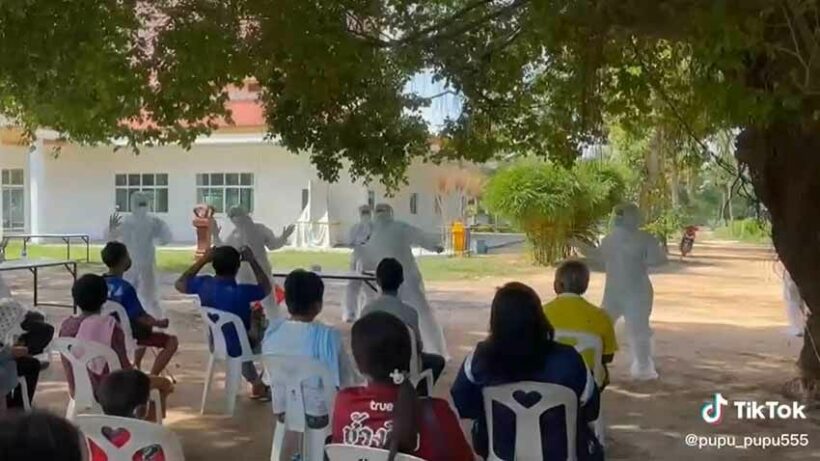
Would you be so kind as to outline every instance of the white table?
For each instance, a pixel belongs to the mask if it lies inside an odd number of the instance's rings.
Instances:
[[[41,305],[73,308],[76,314],[76,305],[72,304],[53,303],[39,302],[38,291],[38,280],[39,270],[45,268],[64,267],[72,276],[74,282],[77,278],[77,261],[69,260],[60,260],[38,259],[36,260],[22,259],[10,260],[0,262],[0,272],[20,270],[28,270],[33,276],[33,301],[35,306]]]
[[[27,252],[28,243],[34,238],[41,239],[61,239],[66,245],[66,260],[70,259],[71,241],[73,239],[78,239],[85,243],[86,251],[86,262],[90,262],[90,237],[88,234],[70,233],[61,234],[53,233],[51,234],[4,234],[2,243],[0,247],[5,248],[6,244],[11,240],[21,240],[23,243],[23,251]]]
[[[368,272],[342,271],[322,271],[317,273],[322,279],[329,280],[334,280],[349,281],[358,280],[363,282],[371,289],[375,292],[379,292],[374,283],[376,282],[376,278],[375,274]],[[292,271],[282,271],[274,270],[272,274],[275,277],[286,277]]]

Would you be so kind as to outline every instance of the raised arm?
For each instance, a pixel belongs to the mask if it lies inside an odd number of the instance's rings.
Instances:
[[[210,217],[210,224],[209,222],[210,228],[212,245],[219,246],[223,245],[223,242],[221,238],[221,232],[222,228],[219,225],[217,221],[214,217]]]
[[[109,218],[108,225],[104,233],[105,241],[115,241],[120,239],[122,235],[122,218],[120,214],[115,212]]]
[[[155,239],[159,245],[166,245],[171,242],[172,238],[170,227],[160,218],[154,217],[155,229]]]
[[[241,259],[250,265],[255,276],[257,283],[266,295],[270,295],[272,291],[272,285],[270,279],[270,275],[265,272],[256,259],[251,249],[247,246],[243,246],[240,251]]]
[[[572,239],[570,243],[577,251],[587,259],[599,262],[603,262],[603,254],[600,247],[590,243],[582,241],[578,239]]]
[[[188,289],[189,281],[196,276],[202,269],[205,266],[211,262],[213,258],[213,248],[209,248],[203,256],[199,259],[182,274],[175,283],[175,287],[177,291],[184,294],[188,294]]]
[[[647,266],[651,267],[663,265],[667,262],[667,254],[658,240],[653,235],[646,233],[646,249],[645,258]]]
[[[442,253],[443,247],[441,244],[440,238],[427,233],[420,229],[408,224],[405,224],[405,231],[409,238],[411,245],[418,246],[432,252]]]
[[[265,244],[266,248],[272,251],[283,247],[287,244],[288,240],[295,230],[295,226],[291,225],[283,228],[282,233],[278,238],[273,231],[267,227],[259,224],[259,227],[264,236]]]

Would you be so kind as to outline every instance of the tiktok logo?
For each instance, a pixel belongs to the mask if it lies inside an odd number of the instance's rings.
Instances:
[[[712,402],[708,402],[702,407],[701,414],[704,421],[709,424],[716,425],[720,423],[723,417],[723,407],[729,404],[728,400],[723,397],[721,393],[716,393]]]

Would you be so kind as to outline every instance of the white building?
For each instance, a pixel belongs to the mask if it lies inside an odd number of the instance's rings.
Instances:
[[[408,172],[408,184],[390,198],[380,184],[367,185],[354,182],[343,172],[338,183],[328,184],[320,181],[306,154],[296,156],[275,143],[264,140],[261,118],[245,120],[234,111],[235,126],[217,131],[212,136],[200,139],[187,151],[178,146],[146,147],[136,156],[126,148],[115,152],[112,146],[89,147],[63,143],[54,136],[43,135],[31,146],[21,144],[13,129],[0,129],[0,171],[2,175],[2,206],[0,212],[3,232],[48,233],[89,233],[93,239],[101,239],[110,215],[115,211],[128,212],[128,193],[137,190],[150,191],[154,195],[153,211],[170,225],[175,242],[190,243],[195,239],[192,209],[204,201],[216,207],[218,218],[224,219],[224,212],[232,205],[243,205],[251,210],[255,220],[266,224],[279,234],[281,228],[307,216],[314,228],[326,226],[319,222],[325,208],[330,238],[320,246],[347,243],[348,230],[358,219],[358,206],[367,203],[388,202],[394,207],[396,217],[431,232],[439,232],[443,223],[442,206],[447,216],[464,206],[461,194],[440,194],[442,178],[453,173],[454,168],[415,163]]]

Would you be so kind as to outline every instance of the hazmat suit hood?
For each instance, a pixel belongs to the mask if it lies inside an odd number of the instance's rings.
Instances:
[[[642,224],[642,218],[640,210],[636,205],[632,203],[620,205],[615,209],[615,226],[630,231],[637,231]]]
[[[131,213],[138,217],[143,217],[147,216],[149,211],[151,200],[151,196],[146,193],[138,191],[133,193],[130,198]]]
[[[237,206],[231,208],[228,212],[228,216],[231,221],[237,228],[242,228],[254,224],[250,216],[246,210],[241,207]]]
[[[393,210],[391,206],[387,204],[378,204],[375,209],[374,225],[377,227],[383,227],[388,225],[394,221],[393,214]]]
[[[364,205],[359,207],[360,222],[364,224],[369,224],[372,220],[372,211],[370,205]]]

